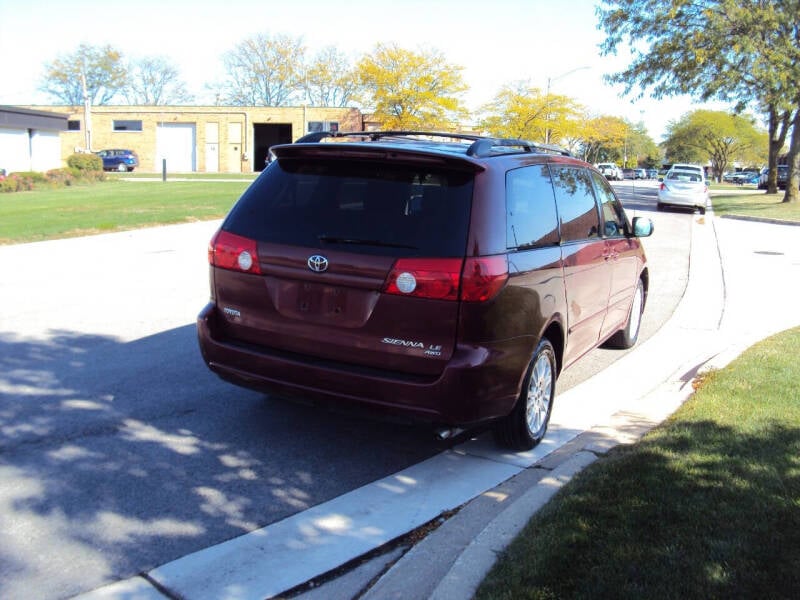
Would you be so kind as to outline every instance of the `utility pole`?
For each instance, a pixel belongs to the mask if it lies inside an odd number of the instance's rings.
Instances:
[[[81,75],[81,81],[84,104],[84,119],[85,141],[85,149],[88,154],[92,151],[91,129],[92,131],[91,116],[91,106],[86,83],[85,73],[82,70]]]
[[[551,118],[550,97],[551,83],[559,80],[578,71],[590,69],[590,66],[579,66],[581,67],[574,68],[568,71],[554,77],[547,77],[546,93],[545,97],[546,109],[546,113],[545,117],[546,121],[545,132],[545,143],[550,144],[551,130],[549,126],[549,122]]]

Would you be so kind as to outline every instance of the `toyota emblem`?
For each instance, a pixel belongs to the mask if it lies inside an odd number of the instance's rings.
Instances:
[[[328,268],[328,259],[321,255],[313,255],[308,258],[307,263],[310,270],[320,273],[326,271]]]

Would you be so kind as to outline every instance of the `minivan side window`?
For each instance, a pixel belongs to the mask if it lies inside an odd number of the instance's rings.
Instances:
[[[506,175],[507,246],[507,248],[528,248],[558,244],[559,240],[557,215],[550,173],[546,165],[536,165],[509,171]]]
[[[561,224],[561,236],[563,242],[577,241],[589,239],[596,239],[600,237],[598,210],[589,175],[587,169],[556,165],[551,165],[551,174],[555,192],[555,196]]]
[[[592,170],[591,175],[594,182],[601,205],[601,211],[603,223],[603,235],[606,237],[618,237],[625,236],[629,230],[629,224],[622,205],[616,197],[611,187],[602,175],[593,171]]]

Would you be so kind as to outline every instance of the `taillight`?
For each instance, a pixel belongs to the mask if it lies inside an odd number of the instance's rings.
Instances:
[[[383,286],[384,293],[434,299],[451,300],[458,300],[459,283],[463,259],[452,258],[446,259],[412,258],[404,258],[396,261]]]
[[[390,294],[442,300],[461,300],[471,302],[483,302],[491,299],[498,293],[508,279],[508,266],[505,256],[489,256],[491,257],[468,258],[464,261],[460,259],[433,259],[413,258],[397,259],[383,287],[383,292]]]
[[[253,240],[224,231],[219,230],[209,243],[208,254],[209,264],[225,269],[257,274],[261,273],[257,251],[257,242]]]
[[[662,182],[660,185],[660,190],[664,190],[668,188],[667,187],[666,184]]]
[[[461,286],[461,300],[469,302],[485,302],[494,297],[502,288],[508,279],[508,264],[505,256],[489,256],[485,257],[467,258],[464,265]]]

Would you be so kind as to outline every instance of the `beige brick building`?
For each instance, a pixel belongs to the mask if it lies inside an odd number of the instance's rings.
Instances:
[[[45,107],[29,107],[68,115],[68,131],[61,132],[62,161],[75,151],[121,148],[135,150],[140,160],[139,171],[160,173],[165,160],[167,172],[252,172],[262,170],[270,147],[280,143],[290,143],[311,131],[359,131],[364,129],[361,111],[353,108],[190,106],[92,106],[89,120],[85,119],[83,107],[49,106]]]

